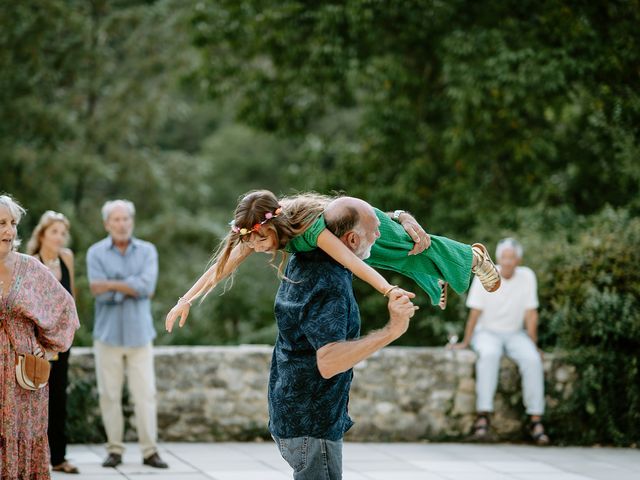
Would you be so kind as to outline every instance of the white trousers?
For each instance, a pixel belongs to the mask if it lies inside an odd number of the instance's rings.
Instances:
[[[478,412],[492,412],[494,398],[498,382],[498,377],[501,357],[503,353],[515,361],[519,369],[522,381],[523,401],[528,415],[542,415],[544,411],[544,374],[542,360],[533,342],[524,330],[513,332],[497,332],[483,329],[476,331],[472,339],[472,346],[478,355],[475,367],[476,371],[476,407]]]
[[[157,423],[155,378],[153,354],[153,348],[151,343],[142,347],[121,347],[109,345],[95,340],[94,346],[98,392],[102,418],[107,437],[107,449],[109,453],[122,454],[125,449],[123,441],[124,421],[122,406],[122,394],[125,371],[128,381],[128,387],[133,399],[137,433],[144,459],[157,451]]]

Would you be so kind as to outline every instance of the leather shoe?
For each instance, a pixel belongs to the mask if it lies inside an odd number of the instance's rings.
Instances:
[[[114,468],[119,465],[122,464],[122,455],[113,453],[110,453],[103,463],[102,464],[103,467]]]
[[[151,467],[164,469],[169,468],[168,464],[163,461],[157,452],[149,456],[145,458],[144,457],[143,464],[146,465],[151,466]]]

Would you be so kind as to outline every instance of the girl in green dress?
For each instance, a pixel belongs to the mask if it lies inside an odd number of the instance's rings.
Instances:
[[[223,280],[232,276],[240,264],[254,252],[271,253],[274,260],[278,252],[283,253],[278,269],[282,273],[288,253],[302,252],[320,248],[334,259],[385,296],[398,287],[390,283],[372,267],[395,271],[411,278],[427,293],[434,305],[446,306],[447,283],[460,294],[469,287],[472,272],[477,275],[487,291],[495,291],[500,285],[500,276],[485,247],[480,244],[467,245],[447,238],[431,235],[431,244],[427,249],[416,255],[409,255],[415,244],[403,227],[382,211],[374,209],[379,221],[379,236],[372,248],[370,256],[363,262],[330,231],[342,219],[340,209],[330,207],[334,197],[308,193],[279,199],[270,191],[262,190],[246,193],[236,208],[230,231],[220,244],[209,268],[179,300],[167,315],[166,328],[171,331],[176,320],[180,316],[180,328],[184,325],[193,301],[201,296],[205,296]],[[331,211],[328,228],[325,210]]]

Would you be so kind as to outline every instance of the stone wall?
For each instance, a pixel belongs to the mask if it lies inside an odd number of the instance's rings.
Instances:
[[[464,438],[469,432],[475,413],[474,372],[475,353],[468,351],[450,351],[442,348],[388,347],[356,367],[350,402],[350,413],[356,424],[345,438],[355,441],[408,441]],[[256,438],[268,438],[266,393],[272,346],[251,345],[235,347],[155,347],[158,399],[158,422],[160,439],[166,441],[252,440]],[[499,439],[521,438],[523,411],[519,376],[515,364],[503,358],[493,426]],[[73,348],[71,360],[71,397],[84,396],[71,401],[73,405],[83,405],[90,410],[82,413],[82,421],[99,425],[98,400],[87,398],[96,396],[93,352],[88,348]],[[575,375],[573,370],[557,356],[547,354],[544,359],[548,408],[553,408],[555,399],[568,395]],[[126,408],[127,424],[127,440],[135,440],[131,405]]]

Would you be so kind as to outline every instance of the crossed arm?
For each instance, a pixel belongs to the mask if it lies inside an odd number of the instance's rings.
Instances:
[[[96,296],[109,292],[109,291],[120,292],[128,296],[134,297],[138,297],[139,293],[131,287],[124,281],[108,280],[95,280],[90,283],[90,288],[93,295]]]
[[[126,296],[137,298],[142,297],[150,297],[154,294],[158,273],[158,259],[156,249],[151,249],[145,259],[143,271],[138,274],[130,276],[122,280],[113,280],[106,278],[105,269],[100,260],[91,255],[87,257],[88,273],[91,293],[97,299],[107,301],[114,301],[118,302]],[[120,293],[120,299],[117,298]]]

